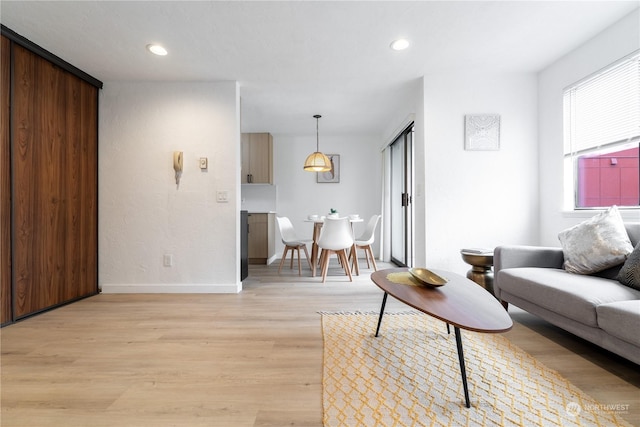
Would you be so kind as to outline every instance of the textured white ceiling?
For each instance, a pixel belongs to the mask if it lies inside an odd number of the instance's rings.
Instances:
[[[147,1],[143,2],[83,1],[1,1],[0,20],[6,26],[104,82],[123,80],[165,81],[169,80],[192,81],[237,80],[241,86],[243,132],[269,131],[275,134],[314,134],[315,128],[314,113],[322,114],[321,133],[382,133],[393,112],[411,91],[417,78],[431,73],[480,72],[537,72],[640,6],[640,1],[469,1],[256,1]],[[390,42],[402,35],[413,43],[407,51],[397,52],[389,48]],[[154,57],[144,47],[151,42],[162,43],[170,53],[165,57]]]

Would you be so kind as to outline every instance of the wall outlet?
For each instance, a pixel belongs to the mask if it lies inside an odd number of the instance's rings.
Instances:
[[[217,202],[220,203],[228,203],[229,199],[228,201],[229,196],[228,195],[228,191],[217,191],[216,198]]]
[[[163,257],[163,265],[166,267],[171,267],[173,264],[173,255],[171,254],[165,254]]]

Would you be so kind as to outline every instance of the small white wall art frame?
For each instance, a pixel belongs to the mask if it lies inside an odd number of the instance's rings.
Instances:
[[[340,155],[334,154],[326,154],[330,161],[332,166],[331,170],[326,172],[317,172],[317,183],[340,183]]]
[[[499,150],[500,144],[500,115],[493,115],[485,114],[483,115],[465,115],[465,150],[477,150],[484,151]]]

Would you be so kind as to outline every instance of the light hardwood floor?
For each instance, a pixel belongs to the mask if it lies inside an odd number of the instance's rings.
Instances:
[[[320,283],[320,278],[298,277],[297,270],[283,269],[282,275],[277,275],[277,263],[270,266],[252,266],[242,293],[229,295],[99,295],[65,306],[1,329],[1,427],[200,426],[322,426],[322,342],[319,311],[379,310],[382,293],[369,279],[370,270],[365,270],[351,283],[332,265],[326,284]],[[637,426],[640,422],[640,374],[638,366],[589,344],[518,309],[510,308],[516,325],[505,336],[602,403],[629,405],[621,416]],[[390,298],[386,308],[390,311],[403,311],[408,307]],[[380,262],[379,269],[391,266]]]

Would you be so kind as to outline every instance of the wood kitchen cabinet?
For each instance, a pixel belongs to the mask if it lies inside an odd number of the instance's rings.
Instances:
[[[249,264],[267,264],[269,259],[273,256],[275,252],[274,229],[275,215],[271,213],[248,213],[248,258]]]
[[[241,140],[242,161],[241,168],[241,184],[273,184],[273,142],[272,135],[268,133],[241,133]]]

